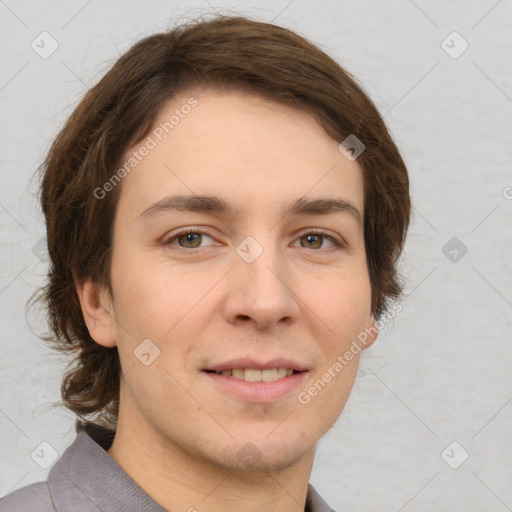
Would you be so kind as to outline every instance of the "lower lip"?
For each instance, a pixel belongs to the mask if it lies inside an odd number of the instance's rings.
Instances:
[[[250,382],[230,376],[221,375],[211,372],[203,372],[210,380],[214,385],[224,393],[243,401],[259,403],[268,403],[276,401],[285,397],[298,389],[304,381],[307,375],[308,371],[302,371],[271,382]]]

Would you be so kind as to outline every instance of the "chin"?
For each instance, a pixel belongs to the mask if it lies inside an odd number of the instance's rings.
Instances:
[[[285,452],[281,450],[278,452],[272,448],[262,450],[254,449],[252,459],[248,455],[242,456],[244,449],[248,454],[255,445],[247,443],[238,453],[232,454],[228,457],[224,454],[220,454],[216,457],[210,453],[210,462],[222,469],[243,474],[260,474],[277,473],[282,472],[292,467],[301,461],[306,454],[302,447],[296,446],[291,450]]]
[[[198,450],[201,458],[220,469],[246,474],[263,473],[273,473],[285,471],[301,461],[309,452],[312,460],[314,452],[315,441],[306,442],[304,433],[296,433],[276,432],[272,433],[267,429],[264,435],[252,436],[246,435],[227,441],[227,444],[218,443],[213,450]]]

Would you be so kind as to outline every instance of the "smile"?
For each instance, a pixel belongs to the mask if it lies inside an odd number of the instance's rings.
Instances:
[[[227,369],[220,372],[213,372],[219,375],[228,376],[249,382],[272,382],[284,378],[293,374],[295,370],[287,368],[274,368],[261,370],[256,368],[235,368],[233,369]]]
[[[223,395],[240,401],[252,403],[272,403],[295,395],[304,384],[309,375],[309,371],[298,371],[282,367],[278,368],[268,368],[263,370],[252,368],[233,368],[233,370],[226,369],[221,371],[203,370],[203,374],[214,388]]]

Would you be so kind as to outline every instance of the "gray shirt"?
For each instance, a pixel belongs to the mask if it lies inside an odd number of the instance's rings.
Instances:
[[[31,484],[14,491],[0,499],[0,512],[164,512],[168,512],[150,497],[107,453],[114,437],[115,432],[90,424],[78,429],[78,434],[72,445],[66,449],[61,457],[50,470],[47,481]],[[305,512],[334,512],[322,499],[309,483]]]

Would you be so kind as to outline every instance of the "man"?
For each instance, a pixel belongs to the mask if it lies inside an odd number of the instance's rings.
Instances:
[[[220,17],[192,23],[136,43],[83,99],[55,141],[44,165],[41,187],[42,210],[46,218],[51,266],[48,284],[40,298],[49,308],[54,346],[76,356],[76,365],[63,379],[63,402],[77,414],[77,439],[50,471],[48,480],[19,489],[0,501],[0,511],[86,511],[236,510],[331,511],[309,483],[317,441],[330,429],[344,408],[356,376],[361,351],[376,340],[378,321],[401,292],[395,265],[405,241],[410,209],[407,170],[376,108],[347,72],[312,44],[284,28],[237,17]]]

